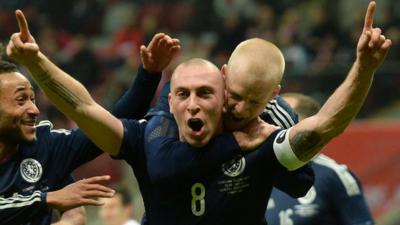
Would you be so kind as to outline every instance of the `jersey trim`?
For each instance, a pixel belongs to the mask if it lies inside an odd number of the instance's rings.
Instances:
[[[335,172],[343,185],[344,186],[348,196],[353,196],[361,194],[361,191],[358,185],[356,180],[349,171],[346,165],[340,164],[328,157],[323,155],[318,155],[320,156],[316,157],[313,161],[318,164],[329,168]]]
[[[32,195],[28,196],[17,195],[16,197],[6,198],[0,198],[0,209],[17,208],[23,207],[29,205],[31,205],[36,202],[40,202],[42,200],[40,191],[34,191]]]
[[[283,128],[287,128],[291,127],[295,125],[295,123],[288,112],[283,108],[279,105],[276,99],[275,99],[268,102],[266,109],[264,109],[264,112],[268,113],[273,121],[279,126]]]
[[[37,126],[36,124],[36,127],[49,126],[51,130],[53,128],[53,124],[48,120],[43,120],[39,122]]]

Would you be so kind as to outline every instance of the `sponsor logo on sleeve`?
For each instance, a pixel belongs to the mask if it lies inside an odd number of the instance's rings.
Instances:
[[[286,137],[287,130],[283,130],[285,131],[281,131],[278,135],[278,138],[276,139],[276,143],[280,144],[281,143],[285,140],[285,135]]]

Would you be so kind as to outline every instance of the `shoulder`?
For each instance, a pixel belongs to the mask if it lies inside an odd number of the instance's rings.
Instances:
[[[274,124],[283,128],[288,128],[293,126],[294,125],[298,122],[298,118],[297,114],[282,97],[278,96],[273,99],[269,101],[261,116],[266,122]]]
[[[314,167],[319,167],[315,171],[317,178],[316,180],[323,179],[330,184],[339,186],[343,187],[347,194],[347,195],[352,196],[356,195],[361,194],[361,190],[358,182],[358,178],[350,171],[346,165],[338,163],[334,160],[325,155],[321,154],[316,157],[316,158],[312,160]]]
[[[47,132],[54,133],[58,133],[67,135],[71,133],[71,130],[63,129],[53,129],[53,125],[50,121],[46,120],[41,120],[36,127],[37,131],[38,132],[43,133]]]

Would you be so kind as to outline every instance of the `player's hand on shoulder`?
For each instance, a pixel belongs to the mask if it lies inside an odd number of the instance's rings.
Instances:
[[[243,151],[246,151],[253,150],[260,146],[268,138],[270,134],[278,128],[272,125],[265,122],[259,118],[258,118],[251,122],[245,127],[239,130],[233,132],[233,134],[236,140]]]

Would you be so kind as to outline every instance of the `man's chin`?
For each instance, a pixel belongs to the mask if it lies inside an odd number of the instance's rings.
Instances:
[[[194,138],[190,138],[186,139],[187,143],[194,147],[199,148],[203,147],[208,144],[210,138],[203,138],[202,140],[192,139]]]
[[[22,139],[23,141],[24,142],[30,144],[32,144],[36,142],[37,138],[36,139],[36,134],[34,135],[30,135],[26,136]]]

